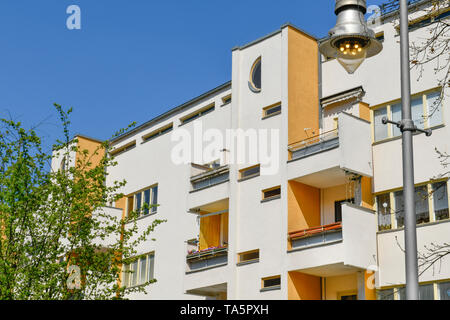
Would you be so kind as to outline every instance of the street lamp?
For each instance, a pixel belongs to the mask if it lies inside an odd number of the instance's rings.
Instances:
[[[364,16],[366,12],[366,0],[336,0],[335,13],[337,16],[337,21],[336,26],[329,31],[329,38],[320,45],[319,49],[322,54],[328,57],[336,58],[338,62],[342,65],[349,74],[353,74],[366,58],[372,57],[382,51],[383,46],[380,41],[376,40],[374,31],[368,28]]]
[[[429,137],[432,133],[431,129],[423,130],[417,128],[412,120],[411,111],[411,100],[410,77],[408,7],[407,0],[399,0],[400,22],[401,79],[402,120],[398,122],[389,121],[386,117],[382,119],[383,124],[391,123],[396,125],[402,133],[402,154],[405,221],[405,254],[406,298],[410,300],[419,300],[417,248],[416,219],[414,193],[414,172],[412,135],[416,132],[423,132]],[[336,0],[335,12],[338,17],[336,26],[329,31],[330,38],[319,46],[320,51],[324,56],[337,58],[338,62],[351,74],[357,69],[366,58],[376,55],[382,50],[382,45],[374,37],[374,32],[368,28],[363,16],[366,12],[366,0]]]

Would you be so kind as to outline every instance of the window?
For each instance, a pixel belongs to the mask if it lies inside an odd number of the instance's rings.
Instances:
[[[268,189],[262,191],[263,195],[263,200],[265,200],[276,199],[280,197],[281,193],[281,187],[279,186],[277,187],[276,187]]]
[[[380,32],[376,34],[375,37],[375,38],[381,42],[384,42],[384,32]]]
[[[238,254],[238,263],[248,262],[252,261],[256,261],[259,260],[259,249],[251,251],[250,251]]]
[[[391,289],[378,290],[377,293],[377,300],[394,300],[394,289],[391,288]]]
[[[414,196],[416,209],[416,223],[420,224],[429,222],[429,211],[427,185],[421,186],[415,188]],[[404,226],[404,206],[403,191],[398,191],[394,193],[395,205],[395,212],[397,223],[397,227],[399,228]]]
[[[255,177],[260,175],[260,166],[258,163],[258,165],[243,169],[239,171],[239,179],[244,179],[252,177]]]
[[[272,277],[264,278],[262,280],[262,287],[263,289],[268,288],[277,288],[281,286],[281,277],[279,276],[274,276],[276,277]]]
[[[342,204],[346,202],[349,202],[354,204],[355,200],[354,198],[347,200],[335,201],[335,222],[341,222],[342,220]]]
[[[377,196],[377,203],[378,223],[379,229],[380,231],[385,230],[391,229],[391,215],[390,194],[388,193]]]
[[[276,103],[276,104],[266,107],[263,110],[263,118],[270,117],[268,116],[276,115],[281,113],[281,103]]]
[[[433,127],[443,124],[442,106],[440,97],[441,91],[435,91],[425,94],[421,94],[415,97],[411,101],[412,120],[417,127],[421,129]],[[395,122],[401,121],[402,111],[401,101],[373,110],[374,124],[374,141],[380,141],[392,137],[396,137],[401,135],[401,131],[395,124],[385,125],[381,123],[383,116]]]
[[[438,284],[439,288],[440,300],[450,300],[450,282],[442,282]]]
[[[136,147],[136,141],[134,141],[124,146],[117,148],[111,151],[110,154],[112,156],[116,156],[123,153],[128,151]]]
[[[208,106],[199,111],[196,112],[180,119],[182,125],[190,122],[206,114],[215,110],[215,104],[212,104]]]
[[[261,90],[261,57],[256,60],[251,69],[250,76],[250,82],[249,80],[250,89],[254,92],[260,92]]]
[[[387,130],[387,126],[382,123],[382,118],[387,116],[387,108],[385,107],[374,110],[374,140],[377,141],[383,140],[387,138],[388,137]]]
[[[419,285],[419,300],[434,300],[434,288],[433,284],[428,284],[424,285]]]
[[[171,124],[155,131],[154,131],[151,133],[142,137],[143,141],[146,142],[156,138],[157,137],[158,137],[173,130],[173,123],[171,123]]]
[[[127,287],[131,287],[135,286],[142,285],[154,279],[154,253],[149,253],[138,258],[130,264],[124,264],[123,269],[122,278],[123,280],[122,285]]]
[[[149,188],[135,194],[127,198],[127,216],[129,216],[131,212],[136,211],[138,217],[145,216],[151,213],[153,214],[157,212],[158,185]]]
[[[447,181],[436,183],[432,185],[433,199],[434,208],[435,214],[435,218],[437,221],[444,220],[449,218],[449,204],[448,200]]]
[[[225,105],[231,103],[232,99],[232,97],[233,96],[229,95],[222,98],[223,105]]]

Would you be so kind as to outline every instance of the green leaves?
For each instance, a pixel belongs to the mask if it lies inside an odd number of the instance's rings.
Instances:
[[[108,156],[109,141],[101,142],[93,153],[80,146],[78,139],[70,139],[69,131],[71,108],[66,111],[56,103],[54,105],[63,127],[63,139],[53,144],[53,154],[46,154],[41,146],[42,141],[33,129],[26,130],[20,122],[0,118],[0,299],[122,299],[129,291],[145,291],[146,287],[139,287],[131,289],[119,288],[118,281],[124,258],[128,259],[136,254],[135,248],[143,241],[148,241],[149,234],[163,221],[157,219],[145,230],[138,230],[136,223],[128,223],[120,218],[109,215],[104,209],[109,203],[124,198],[120,191],[127,182],[118,180],[106,186],[106,173],[110,167],[116,165],[114,159]],[[68,289],[68,266],[77,266],[80,271],[81,290]],[[58,171],[48,169],[50,163],[56,163],[62,159],[66,162]],[[124,132],[134,125],[130,125]]]

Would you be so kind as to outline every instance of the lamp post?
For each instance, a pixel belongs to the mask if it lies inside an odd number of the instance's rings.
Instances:
[[[383,124],[391,123],[396,125],[402,133],[403,186],[405,218],[405,263],[406,285],[406,300],[419,300],[417,250],[416,219],[414,196],[414,180],[413,147],[412,136],[414,132],[422,132],[429,136],[433,133],[429,130],[421,130],[415,126],[411,116],[411,101],[410,76],[408,14],[408,5],[407,0],[399,0],[400,6],[400,36],[401,58],[401,88],[402,110],[402,120],[398,122],[393,122],[384,117]],[[329,33],[329,38],[319,46],[320,52],[328,57],[334,57],[351,74],[359,67],[364,60],[379,53],[382,49],[382,45],[375,39],[373,31],[368,28],[364,18],[366,11],[366,0],[336,0],[335,12],[337,16],[336,26]]]

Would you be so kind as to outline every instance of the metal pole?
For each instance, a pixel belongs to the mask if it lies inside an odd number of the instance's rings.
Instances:
[[[413,146],[412,135],[415,130],[411,115],[410,67],[409,52],[408,8],[407,0],[400,0],[400,36],[401,58],[401,85],[402,107],[402,124],[401,128],[402,134],[403,178],[403,188],[405,218],[404,222],[405,254],[406,296],[406,300],[419,300],[418,272],[417,249],[416,219],[414,195],[414,177]]]

